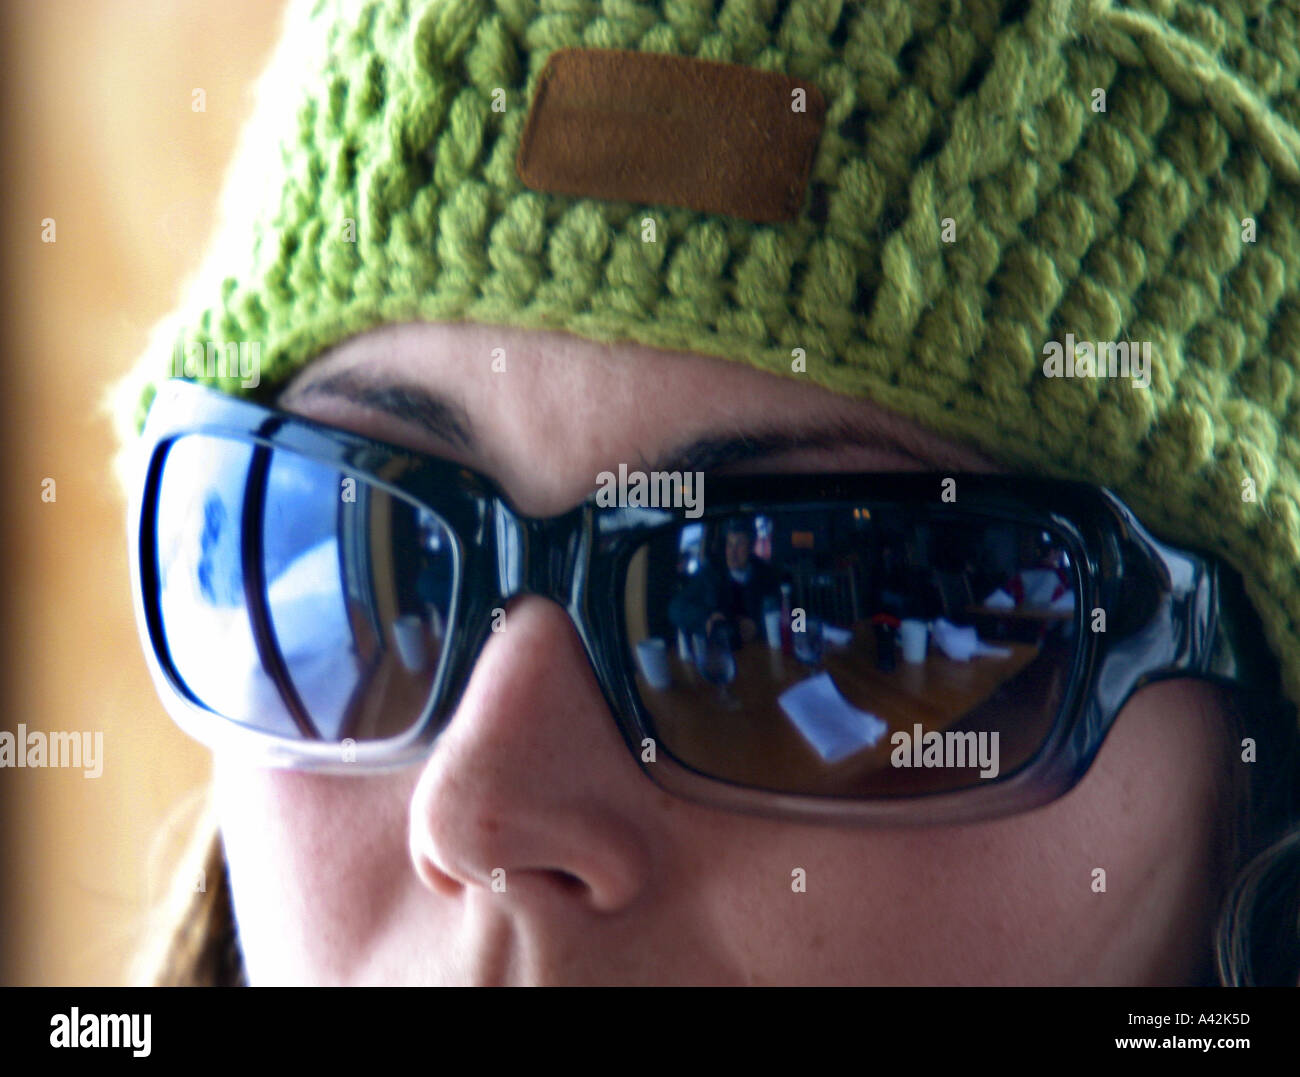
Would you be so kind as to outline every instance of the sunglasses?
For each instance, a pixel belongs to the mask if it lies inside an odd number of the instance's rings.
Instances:
[[[525,518],[491,480],[459,465],[177,380],[162,387],[147,419],[131,507],[131,579],[142,640],[157,689],[174,721],[209,748],[241,754],[250,764],[344,774],[372,773],[425,760],[455,713],[481,649],[494,634],[508,639],[505,606],[518,594],[547,597],[566,609],[624,742],[645,774],[665,791],[711,806],[799,821],[892,824],[962,822],[1024,812],[1063,796],[1084,776],[1127,700],[1146,683],[1187,675],[1252,693],[1275,694],[1277,669],[1236,573],[1211,557],[1162,544],[1108,491],[1089,484],[1005,475],[904,473],[707,476],[707,496],[673,508],[680,484],[613,506],[599,492],[562,516]]]

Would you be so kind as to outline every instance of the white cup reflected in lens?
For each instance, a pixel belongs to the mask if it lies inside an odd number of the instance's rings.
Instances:
[[[926,658],[928,635],[928,627],[926,622],[915,619],[906,619],[901,622],[899,634],[904,660],[910,663],[916,664],[923,663]]]
[[[668,658],[667,646],[664,640],[656,638],[648,638],[637,643],[637,657],[643,675],[652,688],[658,691],[663,691],[671,687],[672,681]]]

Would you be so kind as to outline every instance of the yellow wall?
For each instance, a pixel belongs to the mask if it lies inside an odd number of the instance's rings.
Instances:
[[[5,496],[0,517],[4,545],[5,671],[0,729],[103,730],[105,764],[102,778],[88,779],[76,770],[0,769],[0,817],[6,830],[0,878],[6,904],[0,941],[0,983],[105,984],[120,983],[148,901],[163,879],[150,877],[149,850],[168,811],[207,780],[208,755],[170,724],[148,680],[129,602],[124,512],[110,469],[113,437],[97,406],[106,385],[130,365],[152,322],[173,304],[185,274],[196,266],[211,228],[219,181],[251,102],[250,85],[269,54],[283,6],[278,0],[24,0],[0,6],[0,68],[3,138],[0,150],[0,258],[4,258],[0,361]],[[56,243],[41,243],[41,220],[55,218]],[[55,478],[56,502],[41,501],[42,478]],[[206,112],[192,111],[194,88],[206,92]]]

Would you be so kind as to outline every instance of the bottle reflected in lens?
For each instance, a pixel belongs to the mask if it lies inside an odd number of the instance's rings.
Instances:
[[[697,670],[703,679],[717,687],[719,703],[729,708],[738,707],[739,703],[726,688],[736,679],[736,661],[725,632],[717,629],[706,635],[699,633],[693,635],[691,642],[694,661]]]

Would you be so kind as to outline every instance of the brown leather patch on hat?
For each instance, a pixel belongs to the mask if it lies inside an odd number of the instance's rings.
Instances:
[[[823,126],[826,103],[817,87],[806,81],[745,66],[669,55],[622,50],[567,48],[553,53],[539,76],[516,162],[519,177],[531,189],[589,198],[673,205],[766,223],[793,220],[802,208],[815,147]]]

